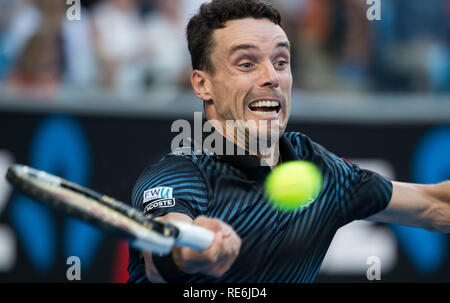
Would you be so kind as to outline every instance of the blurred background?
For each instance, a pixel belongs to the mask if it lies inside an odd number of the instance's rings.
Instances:
[[[0,282],[44,282],[67,281],[68,256],[79,256],[82,267],[81,281],[126,282],[127,245],[88,225],[59,215],[13,191],[3,178],[8,166],[16,162],[34,166],[126,201],[130,200],[131,187],[144,167],[170,151],[170,141],[177,134],[169,132],[172,122],[178,119],[193,120],[193,111],[202,111],[202,104],[191,91],[189,77],[191,69],[184,29],[190,17],[196,13],[203,0],[106,0],[80,1],[40,0],[0,0]],[[282,11],[284,29],[292,43],[292,69],[294,78],[290,130],[301,131],[336,154],[391,178],[403,181],[429,183],[450,179],[450,0],[385,0],[375,1],[357,0],[272,0],[273,4]],[[340,282],[365,281],[374,255],[381,261],[381,281],[450,281],[449,236],[412,228],[363,222],[351,223],[338,232],[327,255],[318,278],[318,282]],[[369,20],[368,14],[376,9],[380,20]]]
[[[202,0],[105,0],[82,1],[78,20],[69,19],[71,5],[61,1],[2,0],[0,6],[0,81],[4,88],[20,92],[37,94],[44,97],[53,96],[66,88],[89,89],[116,91],[148,91],[159,85],[173,85],[182,89],[189,88],[188,75],[191,68],[186,45],[184,29],[189,17],[195,13]],[[361,0],[274,0],[273,3],[282,11],[284,28],[293,43],[294,88],[315,92],[376,93],[384,92],[407,93],[445,93],[449,91],[449,52],[448,48],[449,26],[448,21],[449,5],[447,0],[434,0],[428,3],[420,0],[379,0],[380,20],[368,20],[367,11],[372,6]],[[151,102],[151,100],[134,100],[134,102]]]

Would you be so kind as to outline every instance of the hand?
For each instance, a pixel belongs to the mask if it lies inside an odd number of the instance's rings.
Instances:
[[[175,246],[172,251],[175,264],[183,271],[190,274],[197,273],[201,273],[217,277],[221,276],[231,267],[238,255],[241,245],[241,239],[231,226],[217,219],[200,216],[193,221],[193,224],[212,230],[216,234],[212,243],[206,250],[198,251],[187,247]]]

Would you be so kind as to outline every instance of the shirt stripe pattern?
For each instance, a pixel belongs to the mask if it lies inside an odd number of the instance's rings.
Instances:
[[[217,218],[231,225],[243,240],[239,256],[229,270],[221,277],[217,278],[201,274],[195,275],[190,282],[268,282],[309,283],[314,281],[327,250],[338,228],[354,220],[365,218],[380,211],[386,207],[392,194],[392,185],[390,181],[374,172],[362,169],[338,157],[303,134],[292,132],[283,135],[299,159],[311,161],[319,167],[323,176],[323,188],[317,199],[306,206],[291,212],[281,212],[271,206],[264,194],[263,182],[225,161],[220,156],[207,154],[195,155],[193,149],[191,155],[180,155],[170,154],[153,166],[145,170],[137,181],[132,193],[133,206],[142,211],[145,206],[143,199],[144,191],[158,187],[172,187],[175,206],[164,208],[153,208],[151,215],[161,216],[169,212],[177,212],[185,214],[192,218],[202,215]],[[130,248],[129,282],[146,282],[144,266],[138,252]]]

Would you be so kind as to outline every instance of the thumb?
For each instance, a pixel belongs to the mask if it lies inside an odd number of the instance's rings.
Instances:
[[[215,232],[219,232],[220,231],[224,237],[227,237],[231,235],[233,231],[232,227],[226,223],[216,218],[210,218],[203,216],[199,216],[194,220],[194,224],[207,228]]]
[[[206,228],[216,233],[222,230],[222,223],[219,219],[215,218],[209,218],[205,216],[198,216],[193,222],[193,224]]]
[[[193,223],[200,226],[207,228],[217,233],[218,232],[220,231],[224,237],[228,237],[232,234],[233,230],[231,226],[224,222],[216,218],[209,218],[204,216],[200,216],[195,219]]]

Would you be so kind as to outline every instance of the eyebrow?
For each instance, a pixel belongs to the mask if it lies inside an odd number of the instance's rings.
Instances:
[[[259,49],[256,45],[250,44],[241,44],[234,46],[230,51],[230,56],[237,51],[242,50],[255,49]],[[285,41],[283,42],[279,42],[276,46],[276,48],[286,48],[290,53],[290,46],[289,42]]]
[[[276,47],[277,48],[286,48],[290,53],[290,45],[288,41],[283,41],[285,42],[279,42]]]

